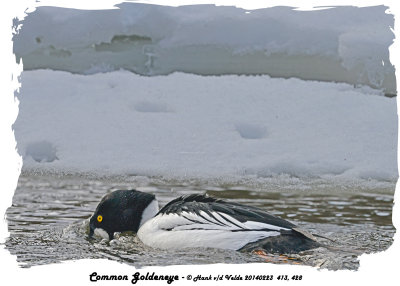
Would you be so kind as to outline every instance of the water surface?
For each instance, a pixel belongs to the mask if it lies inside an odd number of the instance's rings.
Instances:
[[[359,265],[358,256],[364,253],[372,253],[386,250],[392,243],[395,230],[392,224],[392,215],[394,183],[375,184],[373,188],[356,186],[349,184],[341,187],[334,184],[314,180],[303,182],[293,178],[276,180],[260,181],[255,185],[246,180],[240,184],[215,181],[171,180],[138,176],[110,177],[99,178],[92,176],[22,174],[13,199],[13,204],[7,211],[7,218],[10,236],[6,242],[6,247],[17,259],[22,267],[53,263],[67,260],[104,258],[129,264],[139,267],[157,265],[266,262],[299,264],[331,269],[357,269]],[[100,200],[105,194],[115,189],[134,188],[155,194],[162,206],[172,199],[184,194],[203,193],[216,197],[262,208],[273,214],[299,225],[312,233],[319,234],[330,238],[332,240],[317,239],[330,247],[310,250],[288,256],[270,255],[266,256],[227,250],[210,249],[159,250],[144,246],[134,234],[123,234],[110,242],[88,239],[88,220]]]

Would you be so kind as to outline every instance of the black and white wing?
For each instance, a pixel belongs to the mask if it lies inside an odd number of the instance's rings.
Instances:
[[[154,218],[144,224],[138,234],[141,239],[144,243],[154,247],[164,248],[199,247],[211,247],[237,250],[250,243],[264,239],[268,237],[278,236],[284,233],[289,234],[296,226],[288,221],[278,218],[258,208],[232,203],[202,195],[186,195],[178,198],[165,205]]]
[[[206,229],[212,225],[218,225],[222,227],[231,228],[237,230],[269,230],[274,231],[283,229],[288,230],[292,229],[295,225],[287,221],[274,216],[260,209],[214,198],[203,195],[188,195],[177,198],[166,205],[160,210],[158,214],[168,215],[169,214],[178,214],[188,219],[195,225],[201,225]]]

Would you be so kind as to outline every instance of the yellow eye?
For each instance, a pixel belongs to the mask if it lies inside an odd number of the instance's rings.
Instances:
[[[101,215],[98,215],[97,217],[97,221],[100,222],[102,222],[103,218]]]

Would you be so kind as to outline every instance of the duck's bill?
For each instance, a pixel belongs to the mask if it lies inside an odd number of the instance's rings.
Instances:
[[[92,238],[96,237],[102,239],[111,240],[112,238],[104,229],[100,228],[94,228],[90,227],[89,234],[89,238]]]

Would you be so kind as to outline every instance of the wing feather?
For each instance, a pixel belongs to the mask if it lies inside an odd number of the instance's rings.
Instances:
[[[246,206],[217,199],[202,195],[186,195],[178,198],[170,202],[159,211],[159,214],[169,214],[173,213],[182,215],[194,223],[206,223],[219,225],[222,227],[235,227],[239,229],[252,230],[250,229],[258,230],[262,229],[279,230],[290,230],[297,226],[287,221],[274,216],[256,207]]]

